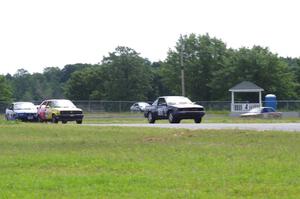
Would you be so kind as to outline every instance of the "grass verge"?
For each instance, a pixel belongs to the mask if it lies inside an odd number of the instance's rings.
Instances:
[[[0,198],[298,198],[300,194],[300,134],[289,132],[260,132],[235,130],[217,131],[213,130],[195,131],[176,129],[131,128],[119,127],[91,127],[76,125],[27,124],[9,125],[3,124],[0,129]]]

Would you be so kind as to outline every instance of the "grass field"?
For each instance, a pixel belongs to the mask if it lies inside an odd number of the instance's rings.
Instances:
[[[0,130],[0,198],[164,198],[300,198],[300,134],[296,132],[259,132],[234,130],[214,131],[194,131],[179,129],[165,129],[110,127],[90,127],[78,125],[13,123],[2,122]]]

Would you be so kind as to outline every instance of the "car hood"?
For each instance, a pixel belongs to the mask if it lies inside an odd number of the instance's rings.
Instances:
[[[56,110],[61,111],[82,111],[82,109],[78,108],[55,108]]]
[[[203,108],[203,106],[195,104],[177,104],[175,105],[170,105],[177,108]]]

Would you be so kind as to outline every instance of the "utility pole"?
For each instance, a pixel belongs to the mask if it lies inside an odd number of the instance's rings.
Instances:
[[[185,87],[184,72],[183,58],[183,54],[184,48],[182,34],[180,37],[181,49],[180,56],[181,72],[181,82],[182,92],[182,96],[185,96]]]

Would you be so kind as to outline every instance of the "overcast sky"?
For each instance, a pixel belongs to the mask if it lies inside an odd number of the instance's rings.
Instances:
[[[118,46],[129,46],[151,61],[165,60],[169,48],[173,48],[180,35],[193,33],[200,34],[208,34],[225,42],[228,47],[238,48],[259,45],[270,48],[272,52],[277,53],[281,56],[300,57],[300,30],[299,26],[300,14],[299,10],[300,4],[298,0],[170,0],[0,0],[0,74],[15,73],[17,69],[23,68],[31,72],[42,72],[43,68],[56,66],[61,68],[67,64],[84,63],[96,64],[111,52]]]

